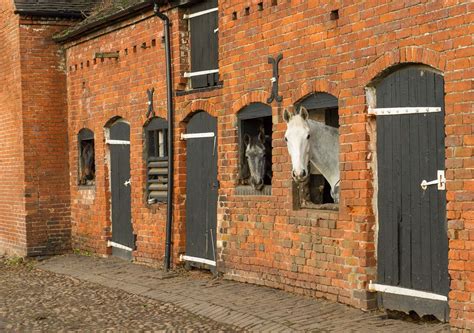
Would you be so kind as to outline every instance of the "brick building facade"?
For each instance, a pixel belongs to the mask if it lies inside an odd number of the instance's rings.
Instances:
[[[0,61],[0,70],[2,81],[0,93],[2,126],[0,156],[0,176],[1,181],[0,208],[0,252],[7,252],[20,255],[44,255],[63,252],[70,249],[70,199],[68,182],[69,176],[68,162],[66,158],[68,149],[67,136],[66,73],[64,66],[65,60],[60,46],[52,40],[52,36],[83,18],[81,11],[88,12],[91,2],[80,2],[68,5],[60,0],[61,8],[49,5],[48,3],[36,4],[26,1],[0,1],[0,38],[5,48]]]
[[[218,189],[215,258],[217,270],[229,278],[266,285],[316,297],[322,297],[361,308],[373,308],[376,304],[376,293],[368,291],[369,281],[377,281],[379,218],[377,210],[377,118],[369,115],[370,88],[391,73],[411,66],[444,76],[446,196],[446,227],[448,247],[450,290],[448,295],[449,321],[453,326],[472,329],[474,324],[474,260],[473,169],[472,161],[473,131],[473,5],[468,1],[401,2],[379,1],[264,1],[220,2],[218,6],[218,80],[208,78],[208,87],[194,89],[192,61],[192,32],[188,23],[194,7],[164,3],[159,8],[171,19],[171,42],[175,104],[174,128],[175,166],[173,203],[172,260],[175,265],[187,251],[186,229],[188,193],[187,142],[181,139],[193,117],[204,111],[217,120],[216,140]],[[72,247],[107,255],[112,254],[112,211],[111,130],[116,123],[129,125],[131,223],[135,239],[132,256],[137,261],[161,263],[165,247],[166,203],[150,201],[147,133],[147,89],[154,88],[155,116],[166,119],[166,69],[162,22],[153,12],[151,4],[137,2],[124,9],[113,9],[105,15],[90,18],[54,38],[65,49],[67,76],[67,143],[69,175]],[[337,101],[341,177],[339,205],[301,205],[298,190],[291,180],[291,164],[284,139],[286,125],[281,115],[284,109],[321,96],[330,96]],[[244,113],[252,106],[271,109],[272,177],[264,192],[256,192],[240,184],[241,153],[239,128]],[[95,173],[93,181],[81,182],[83,140],[80,134],[83,129],[91,130],[95,154]],[[274,73],[268,57],[276,58],[279,53],[283,57],[279,64],[278,93],[283,100],[267,102],[272,89]],[[18,104],[8,109],[23,114],[23,121],[32,121]],[[9,138],[16,154],[25,146]],[[12,172],[22,180],[28,166]],[[11,76],[11,83],[18,84],[19,78]],[[19,122],[13,115],[9,121]]]

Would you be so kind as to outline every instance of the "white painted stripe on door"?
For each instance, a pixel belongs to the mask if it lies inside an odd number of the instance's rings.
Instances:
[[[208,70],[193,72],[186,72],[184,73],[184,77],[187,78],[192,77],[199,76],[216,73],[219,73],[219,69],[210,69],[212,70]]]
[[[446,296],[428,292],[411,289],[393,286],[378,284],[370,282],[368,287],[369,291],[376,291],[393,294],[422,298],[427,299],[443,301],[448,301]]]
[[[212,266],[216,266],[216,262],[208,259],[201,258],[184,255],[182,258],[183,260],[195,262],[202,263]]]
[[[188,19],[204,15],[208,14],[212,12],[218,11],[218,7],[214,7],[216,8],[213,8],[205,10],[190,14],[185,14],[183,15],[183,19]]]
[[[108,241],[108,247],[112,247],[119,248],[124,250],[131,251],[129,252],[133,251],[133,249],[124,245],[111,241]]]
[[[107,139],[106,142],[108,144],[125,145],[130,145],[130,141],[120,140],[113,140]]]
[[[441,112],[441,107],[399,107],[395,108],[369,108],[369,114],[378,115],[392,115],[413,114],[430,113],[437,112]]]
[[[182,133],[181,136],[181,140],[184,140],[198,138],[211,138],[215,136],[215,133],[211,132],[207,132],[203,133],[192,133],[186,134]]]

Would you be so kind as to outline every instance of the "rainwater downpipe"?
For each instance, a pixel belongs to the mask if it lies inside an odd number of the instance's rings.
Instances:
[[[164,270],[169,272],[171,265],[172,226],[173,212],[173,196],[174,164],[173,141],[174,138],[173,133],[173,97],[172,74],[170,38],[170,22],[169,17],[159,11],[159,7],[156,0],[154,0],[154,14],[163,21],[164,27],[165,56],[166,66],[167,99],[167,111],[168,133],[167,139],[168,143],[168,171],[167,176],[168,180],[167,187],[167,208],[166,231],[165,253]]]

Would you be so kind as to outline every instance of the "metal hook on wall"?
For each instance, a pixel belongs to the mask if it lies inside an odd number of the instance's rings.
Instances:
[[[148,106],[148,110],[146,116],[148,118],[153,117],[155,116],[153,104],[153,100],[154,88],[152,87],[151,89],[147,89],[148,103],[147,101]]]

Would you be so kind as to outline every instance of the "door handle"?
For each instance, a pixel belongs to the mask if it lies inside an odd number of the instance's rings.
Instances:
[[[126,186],[131,185],[131,179],[129,179],[124,182],[124,186],[128,187]]]
[[[445,176],[445,171],[443,170],[438,170],[437,173],[437,179],[435,180],[429,181],[423,180],[420,185],[423,190],[426,190],[429,185],[437,185],[438,190],[445,190],[446,179]]]

